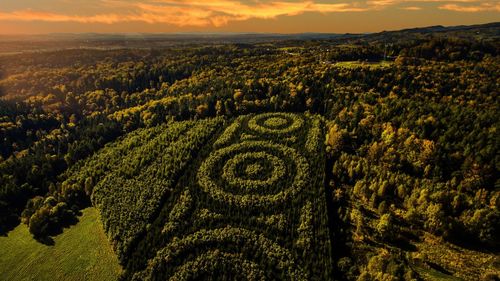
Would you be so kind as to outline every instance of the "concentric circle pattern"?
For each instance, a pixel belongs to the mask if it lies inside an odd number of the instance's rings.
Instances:
[[[322,121],[314,116],[290,113],[265,113],[239,116],[229,124],[209,149],[203,151],[187,175],[180,178],[177,187],[182,189],[173,194],[177,197],[167,201],[161,215],[152,228],[156,231],[162,231],[163,236],[159,238],[152,234],[143,242],[137,256],[146,258],[136,263],[128,262],[133,271],[127,272],[127,280],[205,280],[209,281],[256,280],[332,280],[331,248],[326,217],[326,201],[323,186]]]
[[[210,197],[223,203],[244,208],[263,207],[281,203],[297,195],[307,183],[310,175],[308,161],[294,149],[283,145],[262,141],[249,141],[232,145],[213,152],[202,164],[198,172],[198,184]]]
[[[248,152],[236,155],[232,158],[228,160],[224,166],[222,177],[224,179],[231,185],[244,187],[244,188],[249,190],[274,185],[285,176],[286,166],[282,159],[267,152],[260,151],[258,152]],[[271,171],[268,172],[264,167],[270,167]],[[258,179],[260,175],[262,179]]]
[[[214,276],[217,272],[225,274],[224,279],[221,275],[218,280],[266,280],[279,278],[283,280],[306,280],[305,273],[295,262],[291,252],[265,237],[247,229],[228,226],[223,228],[208,230],[204,229],[179,239],[175,239],[164,248],[159,251],[146,270],[135,275],[133,280],[197,280],[201,276]],[[265,270],[267,266],[272,266],[277,272],[269,272]],[[241,248],[246,250],[240,252]]]
[[[304,127],[305,122],[302,116],[297,114],[289,113],[263,113],[265,114],[260,114],[253,117],[248,121],[248,128],[251,130],[264,135],[275,135],[288,134],[299,130]]]
[[[251,177],[254,177],[258,175],[263,171],[263,167],[259,164],[257,163],[255,164],[250,164],[246,166],[245,171],[246,174]]]
[[[260,269],[259,265],[251,261],[246,260],[242,258],[242,254],[237,254],[222,252],[218,250],[215,250],[206,252],[195,259],[187,262],[178,268],[169,280],[199,280],[208,275],[220,280],[223,278],[213,276],[218,272],[223,272],[233,280],[266,280],[264,271]]]
[[[287,122],[286,118],[276,117],[273,117],[266,119],[263,124],[264,126],[272,128],[277,128],[281,127],[286,126],[288,122]]]

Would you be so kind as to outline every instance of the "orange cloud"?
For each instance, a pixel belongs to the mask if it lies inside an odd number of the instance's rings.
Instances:
[[[467,12],[471,13],[476,12],[480,12],[493,11],[500,12],[500,5],[499,3],[495,4],[491,3],[483,3],[479,5],[466,6],[454,4],[447,4],[440,6],[439,5],[439,9],[452,11],[459,12]]]
[[[167,14],[171,13],[172,9],[180,8],[188,10],[191,12],[195,10],[197,14],[208,13],[208,16],[212,16],[216,18],[223,18],[229,20],[245,20],[253,18],[266,19],[272,19],[281,16],[293,16],[308,12],[332,13],[335,12],[353,12],[366,11],[366,8],[361,8],[349,3],[323,4],[319,4],[312,1],[290,2],[276,2],[264,3],[260,2],[250,5],[238,1],[224,0],[206,2],[194,1],[157,0],[153,3],[143,4],[143,2],[135,5],[142,10],[157,14]],[[206,18],[207,14],[204,14],[203,18]]]
[[[409,6],[407,7],[403,7],[399,9],[410,11],[418,11],[423,9],[421,7],[413,6]]]
[[[178,26],[222,26],[231,21],[241,21],[254,18],[261,19],[273,19],[280,16],[292,16],[310,12],[328,13],[339,12],[355,12],[368,10],[349,3],[321,4],[312,1],[290,2],[278,2],[246,4],[238,1],[224,0],[205,2],[201,1],[157,0],[134,3],[117,0],[105,0],[101,2],[108,8],[118,7],[129,11],[122,14],[111,13],[86,16],[43,12],[28,10],[9,12],[0,12],[0,20],[21,21],[71,22],[84,23],[98,23],[111,24],[121,22],[128,22],[163,23]]]
[[[122,21],[122,16],[115,14],[108,14],[88,16],[67,15],[54,13],[31,11],[33,10],[25,10],[21,11],[17,11],[6,13],[0,12],[0,20],[5,21],[35,21],[58,22],[67,22],[90,23],[104,23],[109,24],[116,23]]]
[[[91,15],[70,14],[58,12],[45,12],[30,10],[23,10],[8,12],[0,12],[0,21],[35,21],[58,22],[94,23],[111,24],[125,22],[141,22],[153,24],[160,23],[182,27],[187,26],[194,26],[198,27],[213,26],[217,27],[226,25],[233,21],[243,21],[251,19],[274,19],[281,16],[294,16],[309,12],[322,13],[361,12],[373,10],[379,10],[405,3],[433,2],[446,4],[438,7],[441,9],[462,12],[499,11],[499,4],[494,5],[490,2],[479,4],[480,0],[378,0],[350,1],[331,3],[319,3],[315,0],[295,1],[278,0],[274,1],[259,1],[243,2],[236,0],[203,1],[199,0],[147,0],[139,1],[117,0],[97,0],[97,4],[104,11],[114,11]],[[416,11],[422,7],[412,6],[398,8],[400,9]],[[464,2],[469,4],[478,3],[474,6],[463,6]]]

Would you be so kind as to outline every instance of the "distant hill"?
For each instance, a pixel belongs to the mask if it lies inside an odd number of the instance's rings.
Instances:
[[[417,28],[406,29],[395,31],[385,31],[378,33],[368,34],[359,38],[370,41],[382,41],[391,42],[403,39],[409,40],[419,38],[417,37],[433,36],[435,35],[440,36],[444,35],[449,36],[462,37],[487,38],[490,40],[497,40],[500,36],[500,21],[495,23],[491,23],[478,25],[463,26],[465,25],[445,27],[441,25]]]
[[[0,35],[0,53],[14,53],[30,51],[40,51],[82,48],[100,48],[105,49],[128,48],[159,48],[177,45],[224,44],[249,44],[286,41],[322,40],[342,44],[354,40],[360,40],[370,42],[389,42],[403,40],[412,40],[422,37],[436,34],[463,37],[487,38],[491,40],[497,40],[500,36],[500,22],[466,26],[436,26],[422,27],[392,31],[384,31],[376,33],[357,34],[315,33],[282,34],[274,33],[166,33],[162,34],[134,33],[111,34],[89,33],[76,34],[70,33],[57,33],[37,35]]]

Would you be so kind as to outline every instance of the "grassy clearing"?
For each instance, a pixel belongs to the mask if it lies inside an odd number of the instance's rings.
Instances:
[[[387,67],[391,67],[394,63],[391,61],[370,62],[356,61],[344,61],[342,62],[336,62],[333,66],[348,68],[367,67],[371,69]]]
[[[293,47],[286,47],[278,48],[278,50],[285,51],[292,51],[303,50],[306,48],[302,47],[295,46]]]
[[[116,280],[121,270],[118,260],[111,247],[102,228],[98,213],[95,208],[86,208],[83,212],[79,222],[54,238],[54,246],[48,246],[40,243],[33,239],[26,226],[22,224],[9,233],[7,237],[0,237],[0,279],[13,281],[22,280],[102,280]]]
[[[449,275],[445,274],[433,269],[429,268],[419,267],[415,266],[414,268],[415,270],[420,276],[423,280],[427,280],[430,281],[434,280],[451,281],[463,281],[463,279]]]
[[[443,241],[431,235],[426,233],[424,239],[421,243],[416,243],[419,255],[426,263],[430,262],[439,266],[454,276],[448,276],[449,280],[480,280],[488,274],[499,276],[500,272],[499,263],[500,265],[500,258],[494,253],[489,253],[481,252],[460,247]],[[433,278],[438,278],[444,280],[448,280],[444,278],[445,274],[439,274],[438,271],[426,268],[418,272],[422,274],[425,280],[437,280]]]

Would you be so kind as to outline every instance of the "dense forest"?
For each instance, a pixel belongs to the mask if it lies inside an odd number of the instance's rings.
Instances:
[[[42,241],[76,222],[81,209],[94,205],[99,211],[106,232],[124,269],[122,280],[196,279],[209,275],[224,280],[430,280],[452,276],[466,280],[498,280],[500,241],[500,168],[499,25],[490,25],[466,30],[435,31],[416,30],[316,40],[270,40],[254,43],[208,43],[145,49],[128,48],[104,50],[75,49],[0,55],[0,234],[6,234],[20,223],[27,224],[32,235]]]

